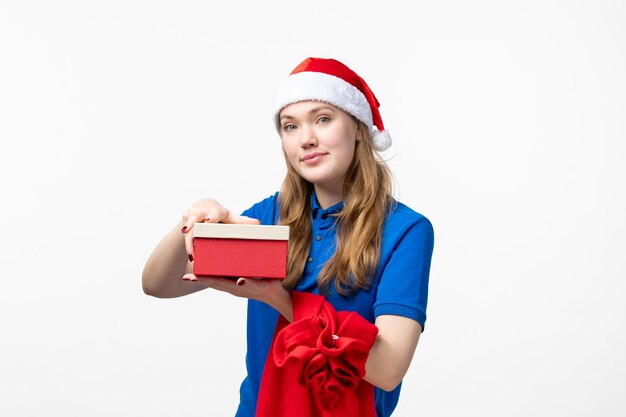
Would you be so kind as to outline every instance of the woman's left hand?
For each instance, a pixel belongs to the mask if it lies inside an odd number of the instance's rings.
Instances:
[[[237,279],[231,278],[209,277],[199,277],[193,274],[185,274],[182,280],[198,282],[209,288],[229,293],[235,296],[252,299],[266,303],[275,309],[291,322],[292,317],[291,294],[282,285],[281,279],[263,279],[245,278],[241,277]]]

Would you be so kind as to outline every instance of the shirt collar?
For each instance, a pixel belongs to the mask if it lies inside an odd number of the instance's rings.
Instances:
[[[311,214],[314,220],[318,215],[320,216],[324,214],[326,215],[325,217],[338,213],[342,210],[344,205],[343,201],[340,201],[325,210],[320,207],[315,191],[313,191],[311,197]]]

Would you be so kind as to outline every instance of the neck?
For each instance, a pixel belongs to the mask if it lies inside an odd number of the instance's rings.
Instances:
[[[341,190],[336,187],[325,187],[316,183],[314,186],[317,199],[321,208],[325,210],[326,209],[343,200],[343,194]]]

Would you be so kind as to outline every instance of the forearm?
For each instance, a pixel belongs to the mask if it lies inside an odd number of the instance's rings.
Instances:
[[[379,316],[375,321],[380,333],[371,349],[365,366],[366,370],[365,380],[386,391],[390,391],[396,388],[405,376],[413,357],[421,331],[421,326],[415,321],[401,316]]]
[[[191,265],[188,258],[185,247],[184,236],[181,231],[182,225],[182,220],[164,237],[154,250],[145,265],[142,276],[142,284],[143,290],[146,294],[161,298],[169,298],[182,296],[206,288],[198,283],[185,282],[181,279],[183,275],[191,270]]]
[[[275,309],[290,322],[293,322],[293,310],[291,296],[289,291],[285,290],[279,292],[270,305]]]

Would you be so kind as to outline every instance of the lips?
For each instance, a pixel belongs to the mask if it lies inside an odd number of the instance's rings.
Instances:
[[[306,162],[313,162],[317,160],[321,157],[327,154],[324,153],[316,152],[305,155],[301,160],[301,161]]]

